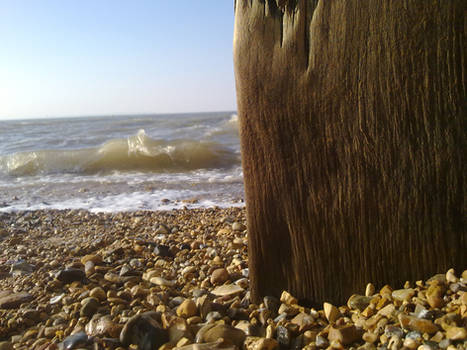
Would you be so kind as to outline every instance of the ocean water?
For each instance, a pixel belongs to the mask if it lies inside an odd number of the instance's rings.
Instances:
[[[218,206],[223,207],[243,205],[243,185],[237,115],[231,112],[185,114],[114,116],[50,119],[0,121],[0,211],[51,209],[85,209],[96,212],[147,210],[167,210],[184,207],[191,208]]]

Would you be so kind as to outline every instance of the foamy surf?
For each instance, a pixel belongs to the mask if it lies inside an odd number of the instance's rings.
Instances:
[[[119,171],[177,172],[199,169],[226,168],[240,163],[240,157],[235,152],[216,142],[200,140],[175,140],[169,141],[153,139],[147,136],[144,130],[140,130],[137,134],[124,139],[113,139],[96,148],[64,150],[42,150],[17,153],[0,157],[0,169],[9,175],[18,176],[55,173],[83,173],[88,174],[118,170]]]
[[[195,114],[123,117],[103,117],[0,122],[0,211],[47,209],[84,209],[96,211],[168,210],[184,207],[191,208],[215,206],[243,206],[243,182],[238,134],[238,117],[231,113],[211,113],[207,114]]]

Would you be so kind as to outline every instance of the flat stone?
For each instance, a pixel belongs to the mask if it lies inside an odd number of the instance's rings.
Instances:
[[[172,287],[176,285],[175,281],[171,281],[163,278],[161,277],[155,276],[157,277],[152,277],[150,280],[150,282],[156,285],[168,287]]]
[[[169,340],[168,333],[166,330],[162,329],[158,322],[147,314],[141,314],[131,317],[124,326],[120,334],[120,341],[126,348],[131,344],[137,345],[140,350],[152,350],[158,348]]]
[[[227,285],[223,285],[215,288],[211,293],[216,296],[234,296],[243,292],[245,290],[244,289],[237,285],[233,284],[229,284]]]
[[[334,326],[330,326],[328,337],[329,341],[337,341],[344,345],[348,345],[353,343],[362,339],[362,332],[353,325],[345,325],[340,327]]]
[[[225,346],[222,339],[220,339],[214,342],[198,344],[199,343],[193,344],[191,344],[180,347],[172,348],[174,350],[215,350],[219,349],[226,350],[237,350],[239,349],[235,346]]]
[[[68,268],[58,272],[56,276],[56,279],[66,284],[69,284],[76,281],[82,281],[86,278],[85,272],[79,269],[75,268]]]
[[[93,341],[88,337],[88,336],[85,332],[80,332],[75,334],[71,335],[64,339],[62,343],[63,349],[68,350],[76,349],[81,348],[87,345]]]
[[[169,336],[169,341],[172,343],[179,343],[177,342],[184,338],[186,339],[193,340],[193,335],[190,329],[187,325],[187,324],[184,320],[180,320],[184,322],[182,322],[178,321],[171,325],[168,330]]]
[[[13,293],[7,294],[7,295],[0,298],[0,309],[14,309],[18,307],[22,304],[30,301],[34,299],[34,297],[30,294],[26,292],[22,292],[18,293]]]
[[[13,277],[14,276],[28,275],[32,273],[34,269],[34,266],[25,261],[20,261],[15,263],[11,266],[10,273]]]
[[[92,254],[91,254],[83,256],[80,260],[83,265],[84,265],[89,261],[90,261],[96,265],[98,265],[102,263],[102,258],[100,255]]]
[[[241,348],[247,335],[243,331],[228,325],[219,324],[214,326],[206,331],[205,332],[202,338],[202,342],[214,342],[220,338],[224,338],[224,345],[234,345]]]
[[[401,313],[398,317],[401,327],[411,330],[416,331],[423,333],[433,334],[437,332],[439,329],[432,321],[407,315]]]

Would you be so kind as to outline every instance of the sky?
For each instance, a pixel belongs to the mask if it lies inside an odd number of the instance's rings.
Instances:
[[[235,91],[232,56],[233,23],[233,0],[0,0],[0,119],[154,113],[168,113],[236,110]]]

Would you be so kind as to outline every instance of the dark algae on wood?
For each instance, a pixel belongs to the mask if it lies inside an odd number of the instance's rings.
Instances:
[[[465,204],[466,100],[465,1],[299,0],[237,0],[235,4],[234,55],[246,196],[250,251],[251,292],[254,301],[265,295],[279,295],[284,289],[313,304],[328,301],[339,303],[347,299],[353,291],[364,290],[366,283],[399,285],[407,280],[422,279],[452,267],[462,271],[466,267],[467,240],[464,223]]]

